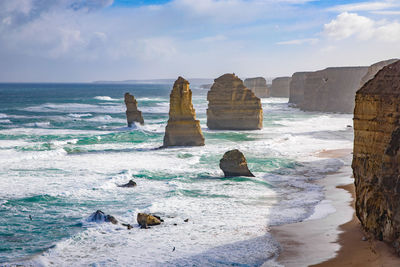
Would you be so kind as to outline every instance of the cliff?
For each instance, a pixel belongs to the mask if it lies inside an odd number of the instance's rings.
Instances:
[[[209,129],[247,130],[262,129],[263,114],[261,102],[259,98],[252,92],[244,86],[243,81],[233,74],[225,74],[213,81],[215,81],[211,88],[208,92],[207,99],[209,102],[207,112],[207,125]]]
[[[270,91],[270,96],[273,97],[289,97],[289,89],[290,85],[291,77],[279,77],[272,80],[272,85]]]
[[[128,94],[130,93],[125,93],[124,98],[125,104],[127,108],[126,113],[128,127],[132,127],[133,122],[139,122],[142,126],[144,123],[144,122],[141,111],[139,111],[137,106],[137,102],[133,95]]]
[[[356,213],[364,229],[378,239],[392,243],[400,254],[400,144],[400,60],[381,69],[373,79],[367,82],[356,94],[356,103],[354,113],[354,146],[352,167],[355,180],[356,194]]]
[[[352,113],[354,109],[354,97],[356,92],[359,88],[361,80],[368,71],[368,67],[336,67],[334,68],[328,68],[323,70],[310,73],[306,75],[304,90],[304,98],[303,103],[298,106],[303,110],[308,111],[336,112],[347,113]]]
[[[369,67],[367,72],[365,76],[361,79],[360,86],[360,88],[367,82],[373,78],[377,73],[379,71],[384,67],[397,61],[399,59],[388,59],[390,60],[381,61],[374,64]]]
[[[267,84],[265,78],[261,77],[257,77],[255,78],[248,78],[244,80],[244,85],[254,93],[257,97],[261,98],[265,98],[269,97],[270,94],[269,89],[267,86]]]
[[[292,75],[292,80],[291,78],[289,89],[290,93],[289,94],[289,103],[292,103],[296,105],[300,105],[303,103],[304,99],[304,94],[305,82],[307,75],[311,72],[297,72]]]
[[[204,145],[204,137],[201,130],[200,123],[196,118],[195,111],[192,104],[192,92],[189,87],[189,82],[180,76],[174,83],[170,96],[170,102],[169,119],[166,127],[164,139],[163,147],[176,146],[200,146]]]

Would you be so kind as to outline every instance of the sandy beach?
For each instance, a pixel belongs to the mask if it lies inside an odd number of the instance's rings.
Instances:
[[[394,254],[393,250],[388,244],[370,239],[365,240],[365,235],[362,230],[360,223],[355,215],[354,208],[355,191],[350,163],[351,163],[351,150],[343,149],[337,150],[321,151],[318,156],[324,158],[343,158],[345,165],[339,172],[329,175],[317,183],[324,186],[326,198],[320,205],[324,205],[327,202],[332,204],[336,211],[321,219],[313,219],[312,217],[305,221],[293,224],[274,227],[271,229],[271,233],[281,245],[281,253],[278,259],[279,263],[285,266],[366,266],[400,266],[400,259]],[[318,212],[318,205],[315,211]]]

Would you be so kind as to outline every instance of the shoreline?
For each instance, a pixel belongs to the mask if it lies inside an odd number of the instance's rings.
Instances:
[[[316,210],[325,201],[333,205],[336,211],[320,219],[308,219],[297,223],[272,227],[270,232],[273,236],[281,245],[281,251],[277,261],[278,263],[288,267],[293,266],[311,266],[318,267],[351,266],[367,267],[371,266],[400,266],[400,258],[395,255],[392,248],[388,244],[378,241],[372,239],[363,241],[364,234],[354,210],[355,192],[354,181],[352,177],[351,160],[351,150],[339,149],[319,152],[317,156],[324,158],[340,158],[344,160],[345,164],[338,172],[330,174],[316,182],[320,185],[324,186],[325,198],[321,203],[316,206]]]

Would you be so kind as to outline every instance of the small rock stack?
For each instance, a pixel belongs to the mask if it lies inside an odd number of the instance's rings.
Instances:
[[[132,125],[134,122],[138,122],[142,125],[144,124],[144,120],[142,116],[142,112],[138,110],[137,103],[137,102],[133,95],[128,94],[130,93],[125,93],[124,97],[125,101],[125,104],[127,108],[126,112],[128,127],[132,127]]]
[[[178,146],[204,146],[204,137],[202,133],[199,120],[196,120],[196,115],[192,103],[192,92],[189,87],[189,82],[180,76],[175,82],[170,95],[170,106],[168,123],[166,127],[163,145],[163,147]]]

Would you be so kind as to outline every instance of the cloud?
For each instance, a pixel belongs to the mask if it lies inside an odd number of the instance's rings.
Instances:
[[[282,41],[275,44],[282,45],[295,45],[310,44],[314,44],[318,43],[319,39],[315,38],[306,38],[302,39],[297,39],[286,41]]]
[[[362,11],[373,11],[389,9],[397,7],[399,7],[400,5],[399,1],[395,0],[387,0],[385,1],[365,2],[340,5],[338,5],[330,8],[327,10],[339,12]]]
[[[323,33],[330,38],[336,40],[341,40],[353,37],[360,40],[371,40],[371,39],[384,42],[393,42],[400,41],[400,24],[396,21],[390,21],[384,20],[376,21],[366,17],[353,13],[343,12],[330,22],[324,25],[324,29]]]

